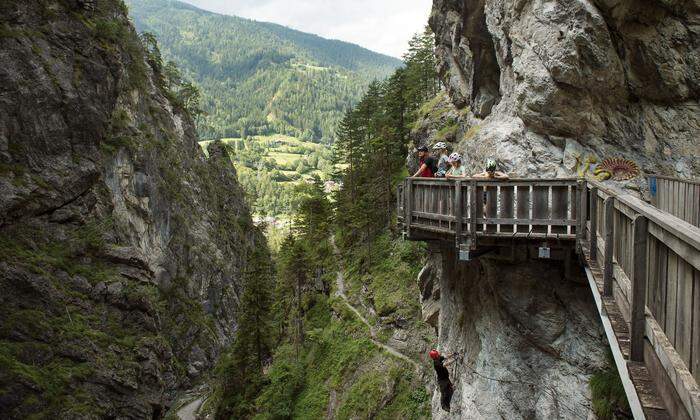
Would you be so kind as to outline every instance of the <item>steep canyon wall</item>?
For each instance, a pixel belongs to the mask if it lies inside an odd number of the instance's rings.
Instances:
[[[166,87],[154,51],[146,51],[127,18],[126,8],[121,1],[9,1],[0,4],[0,257],[0,411],[11,418],[25,418],[30,414],[61,418],[158,418],[164,414],[178,390],[191,384],[212,367],[223,347],[230,343],[236,329],[236,307],[248,254],[257,246],[267,246],[252,222],[226,151],[214,145],[207,160],[197,144],[193,121],[174,91]]]
[[[451,101],[460,111],[464,131],[455,137],[456,149],[466,153],[468,167],[477,168],[486,156],[496,156],[504,169],[520,175],[559,176],[576,173],[576,159],[622,157],[635,161],[643,171],[682,176],[697,176],[700,172],[700,7],[695,1],[628,0],[539,1],[521,0],[434,0],[430,24],[436,35],[436,53],[439,73]]]
[[[452,150],[462,153],[469,173],[479,172],[486,157],[496,157],[501,169],[516,176],[539,177],[576,176],[584,171],[589,163],[619,157],[634,161],[643,172],[688,177],[700,176],[700,6],[694,1],[556,0],[434,0],[430,23],[436,37],[437,67],[445,91],[423,109],[412,134],[415,146],[446,140]],[[585,418],[590,414],[591,398],[588,382],[594,371],[605,367],[607,347],[589,290],[579,272],[567,280],[557,262],[551,264],[524,258],[514,263],[485,257],[455,270],[453,250],[432,248],[430,261],[419,277],[422,293],[424,318],[437,327],[441,351],[461,353],[452,370],[455,386],[452,413],[442,412],[437,391],[433,399],[433,416],[439,418]],[[643,177],[617,185],[645,195]]]

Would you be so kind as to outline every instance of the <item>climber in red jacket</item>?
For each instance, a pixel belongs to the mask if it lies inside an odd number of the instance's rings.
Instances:
[[[430,358],[432,359],[437,376],[437,380],[441,394],[441,405],[443,410],[450,412],[450,404],[453,392],[453,387],[449,377],[449,372],[445,366],[452,362],[454,356],[458,355],[458,353],[453,353],[444,358],[436,349],[432,349],[429,353]]]

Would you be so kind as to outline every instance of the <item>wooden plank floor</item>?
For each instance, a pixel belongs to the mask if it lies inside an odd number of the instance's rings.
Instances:
[[[647,419],[654,420],[669,419],[670,417],[667,410],[645,365],[627,360],[626,366],[630,377],[635,388],[645,415]],[[589,267],[597,285],[598,291],[602,298],[603,307],[610,321],[618,344],[625,359],[629,359],[630,342],[629,328],[614,298],[603,296],[603,271],[596,261],[591,261],[588,244],[584,242],[583,249],[585,262]]]

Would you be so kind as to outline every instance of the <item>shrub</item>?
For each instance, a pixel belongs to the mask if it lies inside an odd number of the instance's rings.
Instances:
[[[600,420],[612,420],[617,418],[616,413],[627,413],[631,419],[629,404],[626,395],[611,353],[609,351],[608,356],[608,368],[598,371],[592,375],[589,384],[591,390],[593,411]]]

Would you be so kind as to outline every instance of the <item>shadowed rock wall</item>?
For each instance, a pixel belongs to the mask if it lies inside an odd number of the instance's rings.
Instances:
[[[127,18],[122,1],[9,1],[0,2],[0,241],[0,412],[11,418],[26,418],[29,414],[63,418],[160,418],[177,392],[205,374],[235,334],[237,298],[248,255],[255,246],[265,246],[263,237],[254,227],[226,150],[215,144],[207,160],[199,148],[193,122],[174,93],[165,86],[152,54],[147,54]]]

